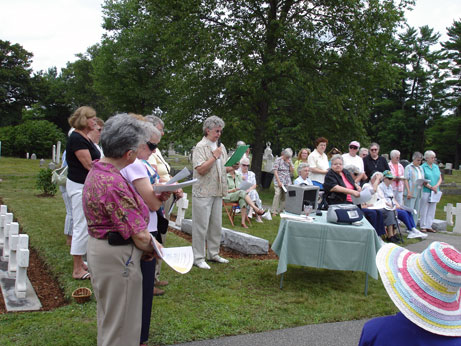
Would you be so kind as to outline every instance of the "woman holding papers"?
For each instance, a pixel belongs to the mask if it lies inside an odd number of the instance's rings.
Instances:
[[[243,180],[251,184],[251,187],[247,188],[246,190],[252,202],[257,206],[260,210],[262,206],[262,202],[256,189],[257,187],[256,178],[254,172],[249,171],[250,161],[247,157],[243,157],[240,161],[240,168],[239,170],[242,176]],[[262,223],[261,216],[256,213],[256,209],[252,209],[256,214],[256,221]]]
[[[393,191],[395,200],[401,205],[403,205],[403,195],[404,187],[408,190],[408,183],[404,177],[404,168],[400,161],[400,152],[397,150],[392,150],[390,153],[391,162],[389,164],[390,170],[394,177],[395,177],[391,184]]]
[[[264,215],[264,210],[258,208],[251,199],[245,188],[241,190],[242,179],[242,175],[236,171],[239,167],[239,162],[230,168],[232,168],[227,174],[228,195],[224,198],[224,202],[238,202],[240,207],[241,213],[242,222],[241,226],[244,228],[249,228],[245,223],[247,213],[247,205],[254,209],[257,215]]]
[[[204,136],[201,141],[197,143],[192,155],[193,171],[193,177],[199,180],[192,186],[192,244],[194,255],[194,264],[201,269],[210,269],[210,267],[205,261],[205,253],[207,245],[207,257],[209,260],[221,263],[228,263],[228,260],[219,256],[219,251],[221,239],[222,221],[222,199],[227,193],[227,186],[226,169],[225,164],[227,160],[227,152],[223,144],[220,143],[220,137],[225,124],[223,120],[216,116],[211,116],[204,121],[203,126],[203,132]]]
[[[433,151],[429,150],[424,153],[424,157],[426,161],[422,166],[424,174],[424,178],[430,181],[424,183],[420,205],[420,226],[422,232],[437,232],[431,228],[435,215],[436,205],[440,198],[439,186],[442,182],[442,179],[439,168],[435,162],[436,155]]]
[[[151,133],[143,123],[126,114],[119,114],[109,119],[106,123],[101,135],[101,143],[105,156],[99,161],[95,161],[86,179],[83,190],[83,207],[88,226],[88,263],[93,288],[97,302],[98,345],[127,345],[138,346],[140,342],[141,326],[142,288],[141,257],[148,259],[154,257],[154,249],[148,229],[149,217],[149,210],[146,204],[120,173],[121,169],[135,162],[138,150],[144,150],[151,138]]]
[[[157,227],[158,219],[157,210],[162,206],[162,202],[168,198],[171,193],[156,194],[153,189],[153,184],[158,183],[159,178],[157,173],[147,161],[152,152],[156,150],[156,147],[161,137],[160,131],[149,123],[144,123],[151,135],[149,141],[138,149],[136,161],[121,170],[122,175],[138,193],[149,208],[149,216],[148,231],[155,237],[159,237]],[[152,306],[152,302],[154,293],[154,284],[156,261],[154,260],[145,261],[141,260],[141,268],[143,279],[143,292],[142,323],[140,344],[144,343],[148,340]],[[133,116],[141,121],[147,121],[141,116]],[[159,295],[163,294],[163,291],[156,294]]]
[[[424,173],[421,164],[423,155],[419,152],[414,152],[412,158],[412,163],[406,166],[404,170],[404,176],[408,183],[405,187],[404,196],[404,205],[409,208],[415,210],[419,213],[420,207],[420,202],[422,191],[422,182],[424,178]],[[413,214],[413,218],[416,224],[417,222],[418,214]]]

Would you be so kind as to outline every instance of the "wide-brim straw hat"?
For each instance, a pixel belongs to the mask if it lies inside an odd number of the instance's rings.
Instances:
[[[377,266],[383,283],[392,301],[407,318],[420,327],[435,334],[457,337],[461,336],[461,310],[460,299],[461,277],[461,253],[451,245],[440,242],[433,242],[420,254],[411,252],[395,244],[386,244],[378,252],[376,259]]]

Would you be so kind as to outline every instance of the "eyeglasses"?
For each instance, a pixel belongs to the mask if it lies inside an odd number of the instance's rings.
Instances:
[[[377,148],[374,148],[370,149],[370,151],[378,151],[378,149]]]
[[[146,142],[146,143],[150,151],[152,151],[157,150],[155,149],[159,146],[158,145],[149,141]]]
[[[249,167],[251,165],[247,164],[241,164],[241,166]]]
[[[348,147],[351,149],[357,150],[359,148],[356,146],[352,145]]]

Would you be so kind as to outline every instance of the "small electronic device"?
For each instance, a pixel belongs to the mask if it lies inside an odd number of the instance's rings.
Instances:
[[[318,204],[319,186],[293,185],[288,185],[287,188],[285,209],[287,212],[300,215],[304,210],[304,206],[311,206],[311,210],[314,211],[317,209]]]
[[[338,223],[353,224],[363,219],[364,214],[363,214],[362,210],[355,205],[351,204],[338,204],[334,205],[330,205],[327,212],[327,222]]]

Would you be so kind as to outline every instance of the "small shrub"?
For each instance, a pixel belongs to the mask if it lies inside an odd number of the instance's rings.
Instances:
[[[36,186],[39,190],[43,191],[44,195],[50,196],[54,196],[56,194],[57,190],[57,185],[51,181],[52,175],[52,170],[48,168],[46,169],[41,169],[38,174],[37,177]]]

